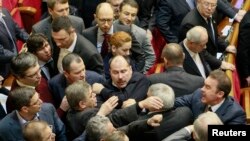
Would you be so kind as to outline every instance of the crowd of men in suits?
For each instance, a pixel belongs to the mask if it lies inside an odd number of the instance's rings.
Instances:
[[[111,141],[116,140],[131,141],[146,140],[169,141],[178,139],[183,132],[189,140],[193,131],[195,140],[206,139],[206,128],[199,128],[211,124],[228,125],[235,124],[242,125],[246,124],[246,113],[235,99],[229,95],[232,85],[230,80],[223,70],[236,70],[234,65],[216,58],[217,52],[228,52],[240,55],[241,59],[237,67],[245,71],[240,76],[242,85],[250,86],[250,69],[248,61],[249,55],[247,38],[250,34],[242,29],[249,28],[249,12],[232,8],[227,0],[121,0],[93,1],[93,3],[79,2],[75,0],[47,0],[48,17],[44,18],[33,26],[30,35],[22,29],[15,23],[10,14],[2,5],[2,0],[0,0],[0,99],[0,141],[14,140],[39,141],[49,140],[64,141],[68,140],[83,141]],[[240,23],[239,45],[243,47],[238,49],[218,37],[217,23],[221,14],[228,16]],[[151,42],[154,37],[151,31],[153,27],[158,28],[167,43],[160,54],[164,65],[164,72],[150,75],[146,75],[150,68],[154,66],[157,54],[154,53],[154,47]],[[86,15],[77,16],[83,9],[82,5],[92,5],[85,8],[95,12],[91,18]],[[2,83],[11,74],[14,78],[10,90],[3,87]],[[18,54],[16,43],[18,39],[26,43]],[[78,10],[76,15],[70,15],[70,4]]]

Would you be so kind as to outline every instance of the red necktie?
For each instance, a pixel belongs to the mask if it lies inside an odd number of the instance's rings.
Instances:
[[[108,54],[109,50],[109,43],[110,35],[105,33],[104,35],[103,33],[104,39],[104,40],[102,44],[101,50],[101,54],[103,58]]]

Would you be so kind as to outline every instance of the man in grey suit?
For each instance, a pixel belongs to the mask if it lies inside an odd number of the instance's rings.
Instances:
[[[54,64],[56,65],[55,68],[58,68],[59,71],[62,72],[61,62],[64,55],[65,56],[67,53],[72,52],[78,54],[82,59],[85,63],[86,67],[87,70],[91,70],[101,74],[103,73],[103,61],[101,56],[97,51],[94,45],[87,39],[75,31],[78,30],[74,28],[69,17],[67,16],[62,16],[54,19],[52,23],[52,37],[56,44],[53,54]]]
[[[57,17],[62,16],[68,16],[70,19],[74,28],[75,28],[78,33],[82,34],[82,32],[85,28],[85,26],[83,20],[80,18],[75,16],[69,15],[69,5],[68,0],[47,0],[48,11],[50,15],[50,16],[35,24],[32,28],[32,33],[43,33],[48,38],[49,42],[53,50],[53,44],[51,36],[51,24],[53,20]]]
[[[105,49],[104,50],[104,46],[103,42],[105,42],[105,35],[109,36],[116,32],[120,31],[124,31],[131,34],[132,40],[131,56],[135,59],[135,63],[138,71],[143,72],[143,71],[145,64],[145,54],[143,50],[140,46],[139,42],[134,35],[130,32],[131,30],[129,26],[122,25],[115,23],[113,23],[114,16],[114,12],[111,5],[108,3],[104,2],[99,4],[96,9],[95,19],[97,23],[97,26],[94,26],[87,29],[83,31],[83,35],[93,44],[94,44],[100,54],[101,52],[102,54],[103,59],[107,54],[108,53],[103,53]],[[107,52],[111,51],[110,50],[110,46],[109,49],[105,51]]]
[[[136,14],[137,16],[139,6],[135,0],[124,0],[121,5],[120,8],[119,20],[115,21],[116,23],[130,26],[131,30],[138,42],[139,42],[140,46],[144,52],[145,56],[145,65],[143,71],[144,73],[148,72],[146,71],[151,68],[155,62],[155,58],[156,59],[154,51],[149,36],[147,36],[147,31],[140,27],[134,24],[134,23],[136,19]]]
[[[26,124],[30,121],[35,120],[42,120],[46,122],[53,127],[53,131],[56,135],[56,140],[59,141],[67,141],[67,139],[65,135],[65,127],[64,125],[58,116],[55,109],[51,104],[47,103],[43,103],[41,99],[39,97],[39,93],[37,93],[34,89],[27,87],[21,87],[11,91],[10,96],[14,105],[16,110],[13,111],[0,121],[0,140],[3,141],[23,141],[22,128]]]
[[[149,75],[148,78],[150,80],[151,84],[162,83],[166,84],[172,87],[175,93],[176,98],[185,94],[189,94],[193,92],[197,89],[202,87],[204,83],[204,79],[202,77],[194,75],[188,73],[184,71],[183,64],[185,55],[182,49],[179,44],[173,43],[172,43],[165,45],[165,46],[162,52],[162,56],[164,61],[164,66],[166,69],[166,71],[161,73]]]

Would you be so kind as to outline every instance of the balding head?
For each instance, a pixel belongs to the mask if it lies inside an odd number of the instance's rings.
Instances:
[[[182,49],[179,44],[173,43],[169,43],[171,44],[166,44],[162,52],[162,58],[164,59],[165,67],[172,66],[182,66],[183,64],[184,58],[184,54]]]
[[[111,5],[109,3],[105,2],[103,3],[101,3],[97,6],[95,16],[94,14],[95,18],[95,19],[98,25],[102,32],[107,33],[110,29],[113,23],[114,16],[114,12]]]

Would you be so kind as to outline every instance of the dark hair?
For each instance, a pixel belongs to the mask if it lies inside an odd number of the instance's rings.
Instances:
[[[29,52],[23,52],[12,58],[11,62],[10,67],[12,74],[16,77],[21,77],[21,78],[25,76],[25,72],[30,68],[35,67],[38,62],[38,60],[36,56]]]
[[[170,44],[166,44],[162,51],[161,57],[162,56],[164,58],[165,58],[173,64],[176,65],[182,65],[184,60],[184,56],[183,51],[179,44],[173,43],[168,43]]]
[[[27,87],[18,87],[11,91],[10,92],[9,96],[11,101],[12,102],[15,109],[18,110],[22,110],[20,109],[24,106],[29,106],[30,104],[30,102],[32,98],[36,92],[35,89]]]
[[[58,3],[63,4],[68,3],[68,0],[47,0],[47,7],[51,9],[54,9],[55,4]]]
[[[63,58],[62,63],[62,67],[64,71],[69,72],[71,68],[70,67],[70,66],[73,61],[77,61],[75,62],[79,63],[84,60],[82,60],[82,59],[78,54],[74,53],[70,53],[68,54]]]
[[[26,42],[26,46],[27,46],[29,52],[34,53],[35,53],[40,49],[43,47],[45,42],[49,40],[48,39],[44,34],[40,33],[33,33],[35,34],[31,34]]]
[[[72,28],[73,28],[72,23],[70,20],[68,16],[61,16],[59,17],[55,17],[57,18],[53,19],[52,24],[52,28],[53,32],[58,32],[63,29],[64,30],[68,32],[69,33]]]
[[[224,92],[224,97],[227,97],[229,94],[231,90],[231,82],[229,78],[225,73],[224,71],[220,70],[216,69],[218,70],[215,70],[211,72],[210,73],[208,77],[209,77],[218,81],[217,89]]]

